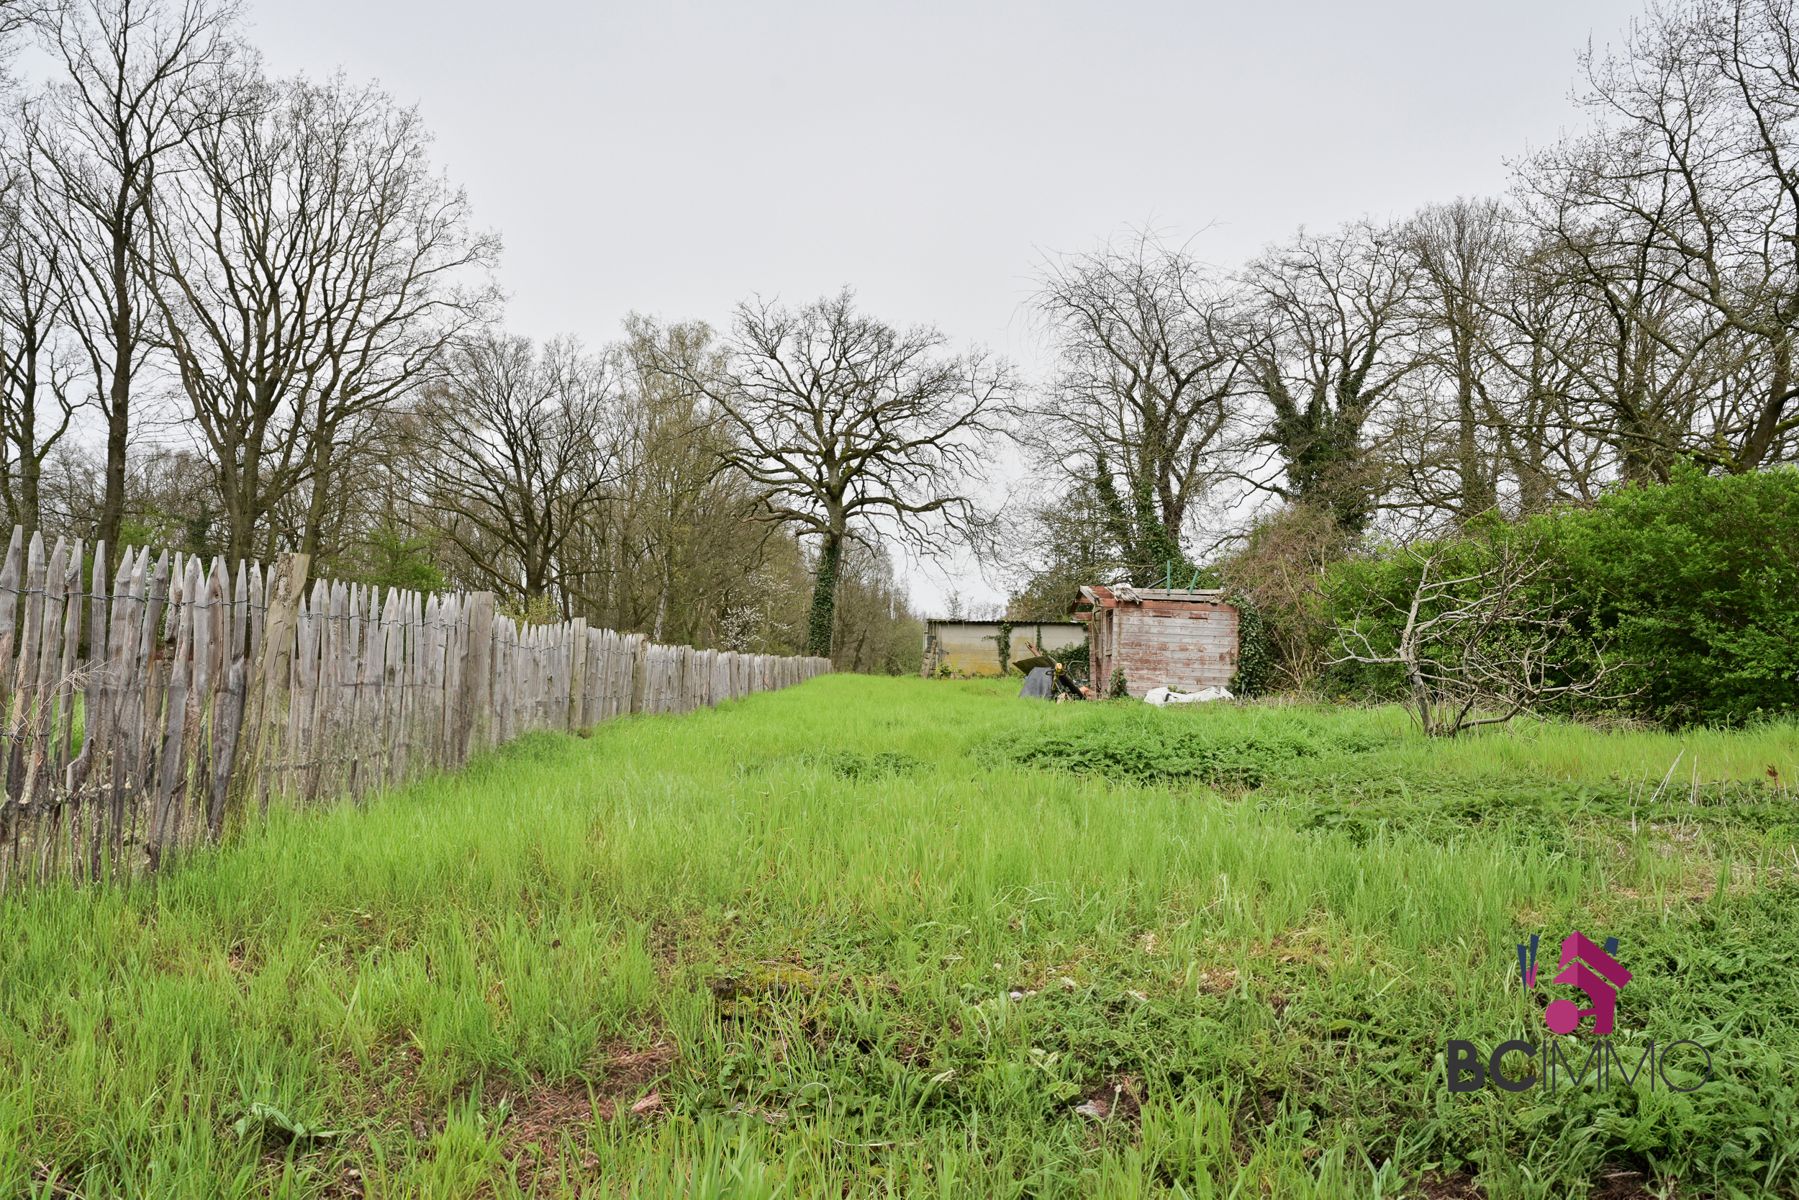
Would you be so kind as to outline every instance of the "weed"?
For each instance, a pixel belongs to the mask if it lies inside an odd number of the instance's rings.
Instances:
[[[814,761],[818,762],[840,779],[855,781],[889,778],[914,774],[925,766],[922,760],[908,754],[892,751],[865,753],[852,750],[839,750],[815,756]]]
[[[1151,785],[1197,783],[1221,792],[1240,793],[1260,788],[1270,772],[1292,761],[1330,751],[1355,752],[1369,747],[1365,741],[1326,734],[1300,724],[1244,729],[1229,718],[1160,711],[1149,707],[1101,705],[1082,710],[1081,717],[1014,738],[995,740],[988,753],[1013,764],[1067,771],[1121,782]]]

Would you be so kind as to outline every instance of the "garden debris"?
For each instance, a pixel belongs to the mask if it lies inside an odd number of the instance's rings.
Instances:
[[[1211,686],[1192,693],[1183,692],[1167,687],[1159,687],[1151,689],[1144,695],[1144,702],[1157,707],[1173,704],[1203,703],[1221,700],[1234,700],[1234,695],[1227,688]]]
[[[1026,673],[1019,697],[1057,701],[1091,698],[1091,689],[1082,686],[1068,673],[1064,664],[1044,656],[1037,656],[1013,662],[1015,666]]]
[[[1075,1114],[1097,1121],[1123,1120],[1134,1121],[1140,1111],[1140,1099],[1136,1079],[1128,1074],[1116,1077],[1089,1095],[1085,1102],[1073,1109]]]

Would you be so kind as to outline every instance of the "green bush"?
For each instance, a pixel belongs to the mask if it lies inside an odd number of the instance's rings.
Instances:
[[[1529,584],[1538,602],[1552,603],[1574,623],[1559,665],[1570,673],[1583,670],[1596,645],[1618,666],[1615,709],[1666,724],[1734,723],[1799,712],[1799,470],[1788,467],[1734,476],[1712,476],[1685,466],[1664,486],[1629,485],[1610,491],[1589,508],[1566,509],[1508,526],[1495,524],[1434,547],[1439,575],[1473,574],[1500,539],[1519,539],[1544,566]],[[1392,645],[1420,569],[1414,554],[1392,552],[1339,564],[1326,573],[1326,604],[1337,629],[1359,627],[1377,648]],[[1335,692],[1390,699],[1402,683],[1396,668],[1337,664],[1326,681]]]
[[[1321,591],[1335,636],[1327,652],[1340,656],[1343,644],[1365,645],[1379,656],[1394,652],[1404,620],[1428,556],[1433,580],[1475,576],[1494,565],[1498,540],[1515,536],[1520,532],[1493,520],[1468,535],[1447,541],[1389,549],[1375,555],[1344,560],[1331,566],[1325,573]],[[1335,661],[1324,670],[1322,682],[1328,694],[1371,700],[1401,699],[1406,681],[1399,665]],[[1457,603],[1470,599],[1480,586],[1471,582],[1452,591],[1445,599]],[[1436,616],[1436,607],[1421,608],[1420,618]]]
[[[1284,687],[1310,688],[1318,682],[1330,650],[1331,634],[1317,584],[1329,567],[1348,558],[1350,540],[1329,512],[1309,503],[1288,504],[1254,523],[1242,548],[1221,563],[1221,581],[1228,599],[1241,613],[1238,677],[1231,690],[1251,696]]]
[[[1627,487],[1606,495],[1593,509],[1548,519],[1569,590],[1626,664],[1625,682],[1637,689],[1631,707],[1640,714],[1671,723],[1718,722],[1736,724],[1758,716],[1799,712],[1799,470],[1791,467],[1733,476],[1711,476],[1686,467],[1665,487]]]

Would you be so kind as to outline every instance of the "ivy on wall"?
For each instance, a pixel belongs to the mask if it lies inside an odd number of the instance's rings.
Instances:
[[[1115,667],[1111,675],[1107,694],[1110,699],[1129,699],[1128,682],[1122,667]]]
[[[1227,686],[1237,696],[1252,696],[1262,694],[1270,688],[1274,671],[1274,655],[1264,621],[1254,602],[1241,592],[1232,591],[1223,598],[1238,611],[1238,668]]]

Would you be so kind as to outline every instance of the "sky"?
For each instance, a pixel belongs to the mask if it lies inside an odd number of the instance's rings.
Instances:
[[[809,2],[701,3],[521,0],[508,7],[457,0],[247,0],[248,31],[274,71],[376,78],[401,101],[418,104],[437,137],[437,161],[467,189],[478,221],[502,235],[509,326],[538,337],[572,333],[595,345],[614,339],[627,312],[727,323],[733,304],[754,293],[799,303],[851,285],[866,311],[898,325],[925,323],[1014,359],[1027,379],[1041,374],[1048,358],[1028,301],[1045,255],[1086,249],[1137,227],[1150,227],[1226,270],[1304,225],[1319,230],[1356,217],[1400,218],[1428,203],[1504,191],[1509,161],[1582,122],[1570,98],[1582,47],[1616,41],[1644,0],[1275,2]],[[938,610],[952,586],[976,603],[999,595],[967,562],[909,565],[914,602]]]

